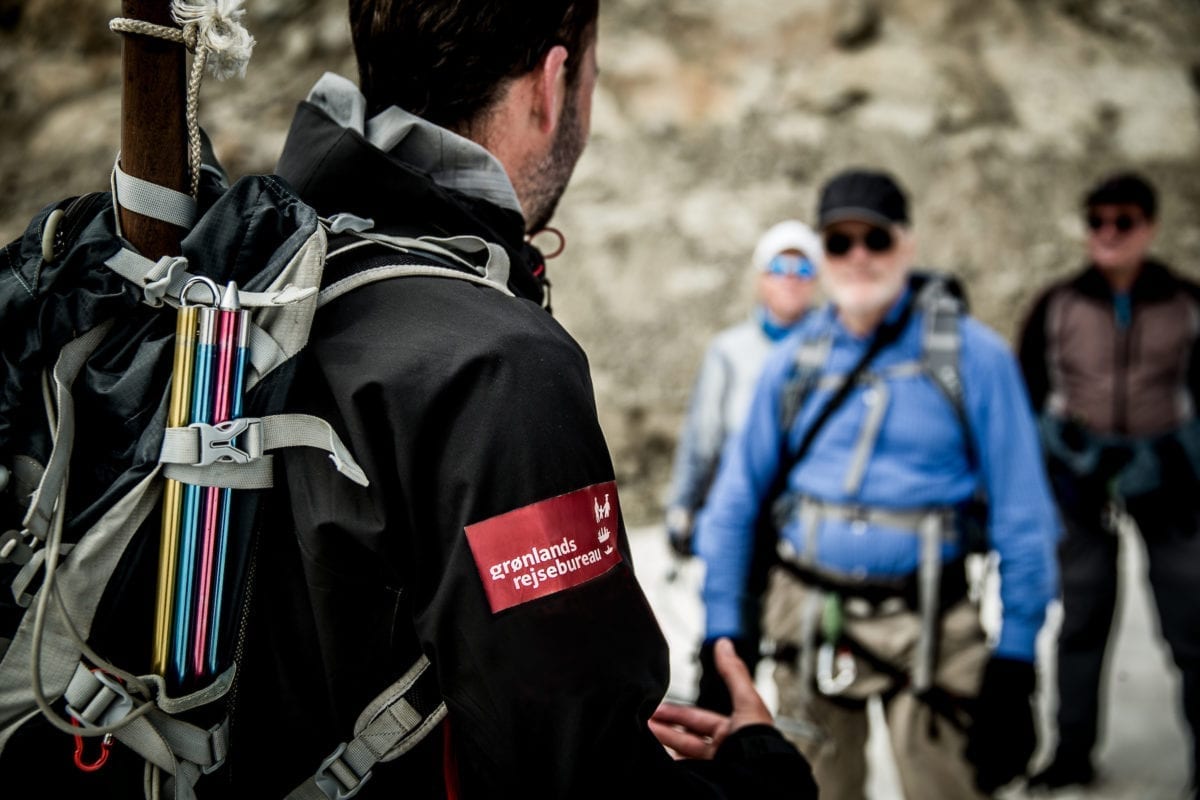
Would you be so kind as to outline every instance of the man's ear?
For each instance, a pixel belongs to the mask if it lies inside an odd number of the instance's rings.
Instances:
[[[551,134],[557,127],[566,98],[566,63],[568,56],[568,50],[562,45],[556,45],[549,49],[535,68],[534,102],[533,113],[536,123],[543,134]]]

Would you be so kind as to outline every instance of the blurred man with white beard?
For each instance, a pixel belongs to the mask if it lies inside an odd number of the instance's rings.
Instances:
[[[725,636],[743,640],[754,628],[747,619],[746,582],[755,529],[772,526],[779,545],[763,616],[764,648],[775,655],[781,725],[812,762],[823,798],[863,798],[867,698],[882,696],[902,783],[908,797],[984,797],[1024,772],[1036,743],[1031,704],[1035,639],[1056,586],[1054,555],[1058,524],[1038,449],[1037,432],[1016,361],[999,336],[965,314],[964,303],[944,276],[912,271],[916,247],[904,192],[888,174],[851,169],[827,182],[817,210],[826,256],[820,276],[831,303],[808,317],[766,363],[745,429],[726,454],[697,533],[697,550],[706,562],[706,642]],[[1000,554],[1002,625],[996,645],[988,646],[963,572],[966,554],[987,548]]]

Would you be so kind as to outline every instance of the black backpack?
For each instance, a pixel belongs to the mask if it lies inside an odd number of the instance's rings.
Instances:
[[[69,735],[76,735],[75,761],[82,771],[103,763],[111,746],[136,752],[122,786],[143,785],[148,797],[161,789],[178,798],[193,798],[197,780],[220,767],[228,750],[228,706],[234,696],[257,537],[274,490],[270,451],[289,446],[320,447],[331,454],[330,480],[367,480],[329,425],[316,417],[282,413],[317,307],[367,282],[410,275],[435,275],[483,283],[506,293],[507,257],[502,248],[473,237],[404,239],[372,233],[370,221],[345,215],[323,220],[276,176],[248,176],[227,188],[206,169],[197,218],[182,244],[182,256],[149,261],[131,249],[116,229],[113,194],[97,193],[53,203],[35,216],[22,237],[0,252],[0,541],[0,757],[6,765],[6,790],[17,791],[25,774],[36,791],[39,770],[14,768],[17,760],[42,765],[71,755]],[[290,797],[349,797],[376,763],[397,757],[417,743],[446,713],[427,661],[423,658],[367,707],[346,740]],[[212,365],[206,391],[224,386],[226,419],[181,419],[178,396],[199,397],[200,365]],[[233,320],[236,314],[244,345],[177,347],[205,317]],[[330,285],[325,263],[366,243],[396,254],[389,265],[364,273],[342,268]],[[169,538],[165,519],[190,520],[188,498],[207,514],[188,537],[184,521]],[[192,360],[189,381],[175,379],[188,352]],[[244,358],[242,386],[235,381],[239,355]],[[94,790],[81,773],[80,791]],[[329,252],[330,235],[344,245]]]

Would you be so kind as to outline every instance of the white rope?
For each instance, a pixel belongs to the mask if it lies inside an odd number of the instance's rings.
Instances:
[[[191,196],[198,198],[201,160],[201,146],[198,119],[198,97],[205,66],[215,79],[224,80],[235,75],[243,78],[255,41],[240,21],[245,13],[241,0],[172,0],[172,17],[183,30],[127,18],[115,18],[108,23],[111,31],[159,38],[184,45],[194,56],[187,86],[186,108]]]

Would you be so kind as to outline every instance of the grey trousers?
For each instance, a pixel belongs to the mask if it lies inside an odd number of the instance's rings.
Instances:
[[[819,693],[811,679],[815,664],[777,662],[774,673],[779,699],[777,725],[811,762],[823,800],[861,800],[865,797],[867,722],[865,700],[874,694],[883,694],[890,741],[906,797],[912,800],[985,798],[974,788],[974,770],[962,755],[967,742],[964,731],[905,688],[895,690],[893,679],[857,659],[855,680],[834,700]],[[975,697],[989,653],[976,606],[965,599],[943,614],[934,685],[959,697]],[[920,627],[918,616],[904,608],[863,618],[845,617],[844,631],[870,651],[910,674]],[[764,635],[778,643],[800,643],[804,627],[804,611],[814,591],[784,570],[776,569],[771,575],[764,608]]]

